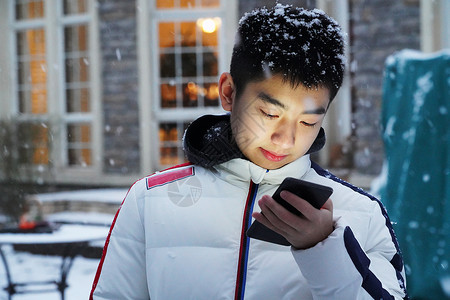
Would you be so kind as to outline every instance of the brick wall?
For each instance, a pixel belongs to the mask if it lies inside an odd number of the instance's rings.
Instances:
[[[98,9],[100,26],[100,38],[102,66],[102,103],[104,115],[104,161],[103,168],[105,173],[125,174],[139,172],[139,129],[138,96],[138,70],[136,37],[137,33],[136,16],[136,0],[100,0]]]

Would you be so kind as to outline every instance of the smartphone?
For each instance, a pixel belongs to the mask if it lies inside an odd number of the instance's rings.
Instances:
[[[306,200],[315,208],[320,209],[329,198],[334,190],[330,187],[294,178],[290,177],[286,177],[273,195],[272,198],[289,211],[301,217],[302,214],[280,196],[281,191],[286,190]],[[255,220],[247,231],[247,236],[253,238],[273,243],[288,246],[292,245],[282,236]]]

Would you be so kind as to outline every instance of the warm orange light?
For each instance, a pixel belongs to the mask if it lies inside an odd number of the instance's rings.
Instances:
[[[202,26],[202,30],[207,33],[212,33],[216,31],[216,26],[215,22],[211,19],[207,19],[203,22]]]
[[[207,19],[200,18],[202,19],[198,19],[197,24],[200,28],[201,26],[202,31],[206,33],[211,33],[215,32],[220,25],[221,21],[221,19],[219,18],[205,18]]]

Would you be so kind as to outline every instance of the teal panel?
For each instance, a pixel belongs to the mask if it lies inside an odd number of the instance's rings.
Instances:
[[[450,162],[449,158],[450,126],[449,118],[450,110],[450,51],[445,51],[431,55],[426,55],[410,50],[404,50],[388,58],[384,75],[382,115],[381,119],[387,166],[387,178],[385,187],[381,191],[381,196],[393,223],[403,253],[407,275],[407,286],[412,299],[450,299],[450,277]]]

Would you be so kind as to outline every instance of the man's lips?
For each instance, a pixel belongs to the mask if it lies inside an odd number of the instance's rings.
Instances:
[[[269,151],[262,148],[260,148],[261,151],[265,158],[271,161],[275,161],[276,162],[283,160],[287,155],[279,155]]]

